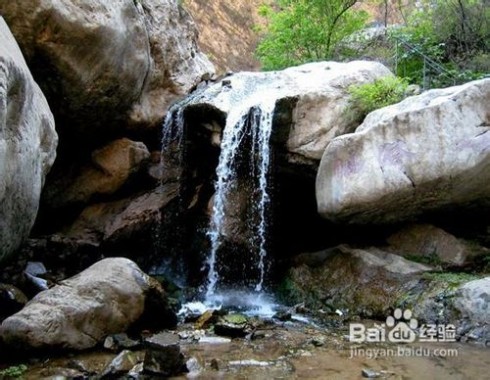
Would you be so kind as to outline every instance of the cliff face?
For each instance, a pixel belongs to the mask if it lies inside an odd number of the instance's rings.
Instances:
[[[193,17],[199,30],[199,43],[202,50],[216,66],[218,74],[228,71],[257,71],[260,67],[260,63],[254,58],[254,52],[259,38],[254,27],[261,24],[263,20],[258,14],[258,8],[265,0],[217,0],[213,1],[205,0],[186,0],[183,5]]]

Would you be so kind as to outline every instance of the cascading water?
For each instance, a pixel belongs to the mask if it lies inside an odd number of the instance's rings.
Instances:
[[[206,301],[212,304],[217,285],[219,281],[219,275],[217,265],[217,255],[223,240],[226,214],[225,209],[229,196],[230,188],[236,179],[237,174],[235,162],[237,155],[240,150],[240,145],[247,132],[247,126],[251,125],[252,151],[250,155],[253,170],[258,176],[258,203],[255,207],[258,221],[258,225],[256,233],[257,245],[257,267],[259,271],[259,278],[254,290],[262,292],[265,274],[265,262],[267,254],[266,247],[266,230],[267,226],[266,211],[270,198],[268,192],[268,178],[270,157],[269,142],[272,126],[272,117],[275,106],[275,98],[264,98],[260,103],[251,105],[233,108],[228,116],[222,139],[220,156],[216,172],[215,194],[211,219],[208,235],[211,243],[211,249],[206,263],[208,267],[208,279],[206,293]]]
[[[161,153],[161,168],[163,174],[171,167],[182,168],[184,154],[183,149],[184,121],[184,108],[179,103],[170,108],[166,115],[162,128]],[[178,176],[179,178],[182,173],[179,173]]]

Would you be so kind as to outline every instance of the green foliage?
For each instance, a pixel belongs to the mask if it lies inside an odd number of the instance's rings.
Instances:
[[[416,262],[423,264],[429,265],[434,267],[443,265],[443,263],[437,254],[435,252],[428,255],[419,255],[415,254],[411,255],[405,255],[404,257],[408,260]]]
[[[490,35],[490,8],[484,3],[488,0],[424,0],[416,10],[409,16],[406,26],[399,28],[393,28],[390,33],[393,43],[397,45],[397,75],[407,78],[412,83],[417,83],[427,87],[442,87],[465,82],[483,77],[489,69],[488,58]]]
[[[277,7],[262,5],[259,10],[260,14],[267,19],[268,23],[264,31],[263,37],[257,48],[256,53],[265,70],[279,69],[303,63],[329,59],[333,56],[335,49],[346,37],[359,30],[364,26],[367,19],[367,13],[351,9],[359,0],[277,0]]]
[[[387,76],[382,78],[378,79],[371,83],[350,86],[348,90],[351,97],[351,102],[354,108],[364,117],[372,111],[386,106],[400,102],[405,96],[408,84],[407,81],[401,78],[393,76]]]
[[[25,372],[27,370],[27,366],[23,364],[21,364],[17,366],[12,366],[0,371],[0,379],[18,378],[22,376]]]
[[[465,283],[481,278],[480,276],[475,275],[462,272],[458,273],[456,272],[427,272],[422,275],[423,279],[433,282],[442,284],[452,291]]]

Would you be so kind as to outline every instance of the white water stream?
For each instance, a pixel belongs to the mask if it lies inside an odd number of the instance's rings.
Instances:
[[[257,253],[258,257],[257,264],[260,277],[254,289],[258,292],[262,291],[265,273],[265,260],[267,255],[266,246],[266,230],[267,224],[266,211],[270,198],[268,191],[268,179],[270,159],[269,141],[271,133],[273,111],[275,107],[275,98],[265,98],[253,103],[244,103],[242,107],[236,107],[232,109],[228,116],[223,134],[220,157],[216,172],[215,194],[211,219],[208,234],[211,244],[211,249],[206,263],[208,267],[208,275],[206,293],[206,301],[210,299],[215,293],[219,278],[219,272],[217,266],[217,255],[223,239],[226,215],[225,211],[231,186],[234,182],[237,175],[235,163],[240,150],[240,144],[245,136],[248,123],[250,120],[253,145],[253,152],[248,152],[254,172],[258,174],[259,194],[259,200],[256,209],[258,220],[257,236],[258,242]]]

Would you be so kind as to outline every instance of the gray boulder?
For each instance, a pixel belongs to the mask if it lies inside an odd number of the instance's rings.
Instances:
[[[197,47],[197,32],[192,19],[178,4],[178,0],[143,0],[139,1],[127,0],[108,1],[98,0],[33,0],[33,1],[0,2],[0,12],[8,22],[34,73],[52,106],[56,106],[57,124],[64,129],[63,133],[73,135],[79,145],[81,136],[90,144],[92,137],[107,134],[114,135],[129,124],[133,126],[157,126],[168,103],[187,92],[214,69]]]
[[[150,154],[144,143],[130,140],[126,138],[120,138],[92,152],[90,161],[85,163],[75,170],[69,170],[67,174],[56,179],[51,178],[51,182],[47,183],[43,196],[43,203],[55,209],[77,204],[85,204],[91,201],[94,197],[113,194],[129,182],[135,174],[139,172],[150,158]]]
[[[461,317],[470,321],[474,324],[490,324],[490,277],[484,278],[468,282],[459,288],[456,292],[454,303],[455,308],[459,311]]]
[[[490,196],[490,133],[490,114],[487,109],[490,102],[490,79],[484,79],[459,86],[428,91],[420,95],[408,98],[397,104],[377,110],[369,114],[361,126],[353,133],[338,137],[329,144],[322,158],[316,181],[316,194],[319,213],[325,218],[353,223],[381,223],[397,221],[410,218],[430,210],[437,210],[450,206],[460,206],[478,201],[487,202]]]
[[[337,247],[318,252],[302,254],[295,258],[295,266],[289,271],[289,289],[291,300],[296,303],[305,302],[308,307],[332,312],[338,309],[354,315],[361,315],[365,317],[385,317],[389,307],[396,305],[403,296],[412,289],[416,287],[422,273],[432,270],[428,266],[409,261],[399,256],[374,248],[358,249],[343,245]]]
[[[166,320],[161,313],[167,306],[165,293],[157,282],[142,272],[136,264],[126,258],[110,258],[98,262],[79,274],[37,295],[19,312],[4,320],[0,328],[0,336],[5,344],[14,348],[26,349],[33,348],[66,348],[80,350],[90,348],[103,341],[107,335],[123,332],[136,322],[144,318],[145,311],[150,308],[149,301],[160,303],[161,309],[159,315],[153,317],[161,319],[162,325],[171,325],[176,321]]]
[[[418,257],[434,264],[448,264],[454,266],[463,265],[469,262],[476,256],[484,254],[488,254],[489,250],[474,243],[471,244],[454,236],[440,228],[429,224],[412,224],[405,227],[388,237],[387,241],[389,245],[388,250],[396,254],[406,257]]]
[[[0,16],[0,261],[14,252],[28,235],[34,223],[38,211],[40,195],[46,175],[54,162],[58,138],[54,128],[54,120],[45,97],[33,79],[19,48],[5,21]]]

